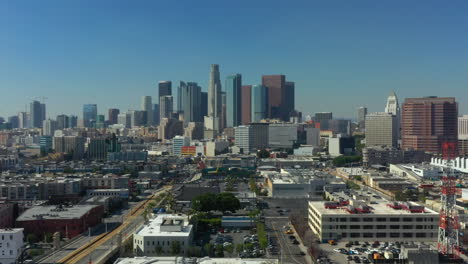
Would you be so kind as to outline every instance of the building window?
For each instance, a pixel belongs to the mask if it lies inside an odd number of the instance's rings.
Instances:
[[[360,233],[350,233],[350,237],[353,238],[359,238],[360,237]]]
[[[390,220],[390,222],[398,222],[401,220],[399,218],[391,217]]]
[[[400,229],[400,226],[398,225],[390,225],[390,229]]]
[[[372,238],[373,237],[373,233],[363,233],[363,237],[366,238]]]
[[[403,221],[406,222],[412,222],[413,218],[403,218]]]
[[[363,218],[363,222],[373,222],[374,219],[372,218]]]
[[[412,238],[413,236],[413,234],[411,233],[403,233],[403,238]]]
[[[385,222],[388,220],[385,218],[376,218],[376,221],[379,222]]]
[[[360,229],[360,226],[358,225],[350,225],[350,227],[348,228],[353,229]]]
[[[363,229],[373,229],[373,226],[371,225],[365,225],[364,224]]]
[[[411,225],[403,225],[403,229],[411,229],[414,227]]]
[[[384,238],[388,235],[385,233],[376,233],[376,237],[379,238]]]
[[[400,233],[390,233],[390,237],[392,238],[396,238],[400,237]]]
[[[426,237],[426,233],[416,233],[416,238],[425,238]]]
[[[377,224],[376,229],[386,229],[386,225],[378,225]]]

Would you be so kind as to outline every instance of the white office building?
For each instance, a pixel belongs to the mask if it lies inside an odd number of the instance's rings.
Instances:
[[[189,146],[190,146],[190,139],[189,137],[181,136],[175,136],[173,139],[173,155],[177,155],[178,156],[182,155],[182,147]]]
[[[21,253],[23,245],[23,228],[15,228],[13,229],[0,229],[0,253],[1,251],[0,259],[0,263],[5,264],[15,264]]]
[[[451,168],[459,171],[464,173],[468,173],[468,158],[464,157],[457,157],[452,161],[452,165]],[[438,167],[445,168],[447,167],[447,160],[446,160],[442,158],[433,157],[432,159],[431,157],[431,162],[430,164]]]
[[[436,242],[438,233],[439,215],[437,212],[415,203],[406,203],[402,204],[383,201],[374,203],[369,206],[363,201],[351,200],[348,205],[338,202],[309,202],[308,215],[308,219],[309,225],[313,233],[323,242],[331,240],[350,241],[368,241],[393,242],[397,241],[408,242],[412,241],[417,242]]]
[[[185,255],[192,242],[193,236],[193,226],[189,224],[189,218],[185,215],[159,214],[155,218],[150,220],[149,223],[137,230],[133,237],[134,239],[134,253],[138,256],[144,255],[147,256],[157,256],[160,251],[162,255],[172,255],[172,245],[177,242],[180,246],[180,250],[179,254]]]

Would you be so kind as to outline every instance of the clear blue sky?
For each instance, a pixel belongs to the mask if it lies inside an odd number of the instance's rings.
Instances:
[[[179,0],[127,1],[91,1],[8,0],[0,2],[0,115],[6,117],[22,110],[33,97],[47,96],[48,115],[52,117],[60,113],[81,115],[84,103],[97,103],[99,112],[104,114],[111,106],[123,110],[139,108],[141,95],[157,96],[156,85],[158,80],[197,81],[206,91],[210,64],[219,63],[222,77],[234,73],[242,73],[244,85],[260,83],[262,74],[286,74],[288,80],[296,81],[296,107],[305,113],[320,111],[332,111],[339,117],[355,117],[356,108],[361,105],[369,106],[369,111],[382,111],[388,94],[394,89],[402,102],[404,98],[431,95],[457,97],[461,113],[468,113],[468,2],[464,0],[442,1],[377,1],[373,0],[351,1],[286,1],[264,0],[210,1]]]

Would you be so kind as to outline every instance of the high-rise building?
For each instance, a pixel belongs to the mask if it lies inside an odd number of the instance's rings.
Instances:
[[[295,84],[294,82],[286,81],[285,84],[286,94],[284,110],[285,108],[285,114],[289,115],[285,118],[288,118],[295,109]]]
[[[251,122],[258,122],[268,117],[268,113],[269,109],[268,105],[269,99],[269,90],[266,86],[260,85],[255,85],[251,87]]]
[[[268,138],[269,140],[268,131],[268,123],[252,123],[246,126],[242,125],[235,128],[235,145],[240,148],[243,153],[256,153],[257,150],[263,149],[268,147]]]
[[[441,153],[443,143],[452,143],[457,144],[457,131],[458,107],[457,103],[453,97],[440,98],[438,97],[426,97],[424,98],[407,98],[403,104],[402,119],[402,127],[401,131],[402,137],[402,148],[407,149],[422,150],[434,153]]]
[[[131,119],[131,126],[132,128],[144,126],[147,124],[147,115],[146,111],[132,110],[134,111],[130,111]]]
[[[69,118],[69,128],[73,128],[77,127],[78,121],[78,117],[74,115],[70,115]]]
[[[142,97],[141,106],[141,110],[146,111],[146,125],[149,126],[153,125],[153,110],[152,97],[150,96],[144,96]]]
[[[46,105],[43,103],[40,104],[41,112],[41,119],[43,122],[46,118]]]
[[[42,127],[42,123],[43,121],[42,117],[43,117],[42,111],[42,107],[40,102],[38,101],[32,101],[30,105],[30,123],[31,127],[35,128],[39,128]]]
[[[181,156],[182,152],[182,147],[189,146],[190,146],[190,138],[183,136],[175,136],[173,139],[173,155],[180,156]]]
[[[363,106],[362,106],[358,108],[357,113],[357,121],[360,128],[364,128],[365,127],[365,123],[367,112],[367,108]]]
[[[10,123],[12,129],[20,128],[19,127],[19,117],[17,116],[11,116],[9,117],[8,118],[8,123]]]
[[[118,116],[118,124],[122,125],[125,128],[131,128],[132,119],[131,114],[132,113],[120,113]]]
[[[91,138],[88,144],[87,153],[87,158],[91,160],[106,160],[107,158],[107,154],[109,146],[106,139],[104,138]]]
[[[331,120],[333,119],[333,115],[332,112],[319,112],[315,113],[314,121],[318,123],[323,123],[321,122]]]
[[[93,127],[97,117],[97,105],[95,104],[87,104],[83,105],[83,123],[84,127]]]
[[[29,126],[28,113],[24,112],[19,112],[18,114],[19,124],[19,128],[28,128]]]
[[[468,156],[468,115],[464,115],[460,117],[458,117],[458,142],[459,154],[462,156]]]
[[[289,123],[282,123],[272,124],[274,123],[268,125],[268,147],[276,149],[293,149],[294,144],[298,141],[298,125]]]
[[[179,109],[179,114],[183,116],[184,124],[185,126],[190,122],[203,122],[203,117],[201,111],[201,87],[195,82],[190,82],[184,83],[186,82],[181,81],[178,89],[180,93],[179,95],[181,103],[181,107]]]
[[[158,86],[158,97],[167,96],[172,96],[172,82],[170,81],[159,81]]]
[[[40,147],[41,155],[45,155],[53,150],[52,136],[41,136],[40,139],[39,145]]]
[[[105,120],[105,116],[103,115],[97,115],[96,121],[94,127],[100,129],[105,128],[106,125]]]
[[[208,115],[208,93],[206,92],[201,92],[201,103],[200,107],[201,111],[201,116],[203,117]]]
[[[44,120],[43,123],[42,128],[43,132],[42,132],[44,136],[53,136],[54,134],[57,129],[57,123],[55,120],[47,119],[48,120]]]
[[[289,120],[288,113],[286,113],[287,109],[286,108],[286,101],[287,96],[285,75],[263,75],[262,78],[262,85],[267,87],[269,96],[268,101],[269,110],[268,111],[268,117],[272,119],[280,119],[285,121]]]
[[[188,137],[192,140],[199,140],[203,139],[204,135],[204,126],[202,122],[190,122],[184,130],[184,136]]]
[[[171,115],[173,111],[173,96],[163,96],[161,98],[160,96],[160,101],[159,105],[160,107],[160,122],[162,122],[162,119],[165,118],[171,118]]]
[[[120,110],[118,109],[112,108],[108,110],[108,119],[109,125],[113,125],[118,123],[118,115],[120,114]]]
[[[57,129],[61,130],[62,129],[69,128],[69,117],[67,115],[61,114],[63,115],[59,115],[56,117],[57,125]]]
[[[240,73],[235,75],[231,75],[227,77],[225,86],[226,92],[226,127],[235,127],[241,124],[242,116],[242,102],[241,104],[242,96],[242,89],[241,91],[242,83],[242,77]]]
[[[205,120],[205,126],[215,131],[219,130],[222,112],[221,82],[220,79],[219,65],[215,64],[212,64],[211,67],[209,84],[208,93],[208,117],[211,117]],[[206,122],[210,122],[213,124],[206,124]]]
[[[178,135],[182,135],[184,134],[183,123],[182,121],[172,118],[162,118],[161,121],[160,125],[158,128],[158,135],[159,139],[163,140],[167,139],[171,139]]]
[[[394,91],[392,91],[387,99],[386,107],[385,108],[385,112],[393,114],[396,118],[397,128],[397,138],[400,139],[401,121],[401,116],[400,107],[398,101],[398,99]]]
[[[251,106],[251,93],[252,85],[243,85],[241,88],[241,117],[241,122],[244,126],[245,125],[249,124],[251,121],[251,111],[252,113]]]
[[[153,124],[158,125],[159,125],[160,121],[160,109],[159,100],[157,104],[153,104]]]
[[[398,143],[397,122],[396,116],[390,113],[381,112],[366,114],[365,122],[366,132],[365,130],[366,144],[367,147],[378,146],[397,147]]]
[[[58,153],[64,153],[72,155],[72,158],[76,160],[82,159],[84,157],[85,141],[83,137],[75,136],[63,136],[61,137],[54,137],[54,150]]]

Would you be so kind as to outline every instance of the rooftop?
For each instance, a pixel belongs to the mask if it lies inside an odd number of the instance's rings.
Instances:
[[[413,213],[407,210],[401,209],[394,209],[387,205],[392,203],[387,201],[383,201],[375,204],[368,204],[371,209],[371,213],[364,214],[352,214],[347,211],[345,207],[334,209],[329,209],[325,208],[325,202],[309,202],[309,206],[313,206],[321,215],[368,215],[389,215],[393,216],[404,215],[402,216],[409,215],[417,215],[434,216],[438,216],[438,213],[424,206],[424,213]],[[409,203],[414,206],[420,206],[418,203]]]
[[[142,236],[165,236],[163,237],[172,236],[190,236],[193,226],[188,223],[188,217],[184,215],[166,214],[157,214],[155,218],[150,220],[150,222],[139,229],[135,234]],[[170,228],[174,226],[176,228]]]
[[[136,257],[132,258],[118,258],[114,264],[150,264],[154,263],[161,264],[276,264],[280,262],[276,259],[263,259],[259,258],[255,259],[228,258],[210,258],[208,257],[196,259],[198,258],[171,257]]]
[[[71,207],[61,206],[63,207],[55,206],[35,206],[27,210],[22,214],[18,217],[17,221],[30,221],[42,219],[78,219],[94,208],[99,205],[75,205]]]

